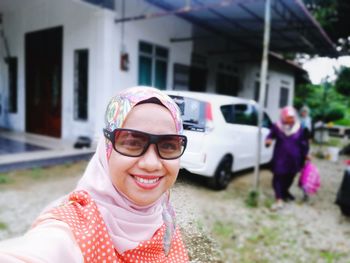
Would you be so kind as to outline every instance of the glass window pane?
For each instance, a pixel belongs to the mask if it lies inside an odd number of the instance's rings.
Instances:
[[[17,58],[15,57],[10,57],[8,60],[8,66],[9,86],[9,100],[8,98],[9,106],[9,112],[12,113],[17,113],[17,77],[18,65]]]
[[[152,54],[152,45],[144,42],[140,42],[139,47],[140,52],[150,54]]]
[[[155,87],[156,87],[163,90],[166,89],[166,81],[167,67],[167,63],[164,61],[157,60],[156,62],[155,75]]]
[[[227,105],[221,106],[221,111],[227,123],[236,124],[248,125],[253,126],[257,125],[257,113],[256,109],[252,106],[247,104],[238,104],[236,105]]]
[[[152,85],[151,77],[152,75],[152,61],[150,58],[142,56],[140,56],[139,59],[139,64],[138,83],[140,85],[148,85],[148,86]]]
[[[74,62],[74,84],[75,96],[74,100],[75,106],[75,119],[87,120],[88,116],[88,49],[82,50],[76,50],[74,56],[75,61]]]
[[[164,48],[158,47],[156,47],[156,56],[158,57],[167,59],[168,57],[168,50]]]
[[[289,89],[285,87],[281,87],[280,93],[280,97],[279,104],[280,108],[281,108],[288,105]]]

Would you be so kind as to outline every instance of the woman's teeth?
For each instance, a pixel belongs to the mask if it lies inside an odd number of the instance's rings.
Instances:
[[[146,184],[152,184],[156,183],[159,179],[160,178],[150,179],[146,179],[138,177],[135,177],[136,180],[141,183]]]

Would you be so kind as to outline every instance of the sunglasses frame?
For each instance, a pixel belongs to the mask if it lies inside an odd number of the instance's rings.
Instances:
[[[129,129],[118,128],[112,131],[110,131],[104,128],[103,131],[105,138],[106,138],[110,141],[111,141],[113,149],[120,154],[125,156],[132,157],[139,157],[143,155],[148,149],[151,144],[155,144],[157,153],[160,158],[166,160],[172,160],[180,158],[183,154],[186,148],[187,144],[187,137],[183,135],[175,134],[162,134],[158,135],[152,134],[137,130]],[[141,134],[142,134],[149,138],[149,139],[143,150],[142,150],[140,154],[136,155],[130,155],[123,153],[116,149],[115,144],[115,135],[117,131],[135,132]],[[182,138],[183,142],[183,146],[182,144],[183,149],[180,155],[175,157],[170,158],[166,158],[162,157],[158,148],[158,143],[162,137],[167,137],[170,136],[176,136],[180,138]]]

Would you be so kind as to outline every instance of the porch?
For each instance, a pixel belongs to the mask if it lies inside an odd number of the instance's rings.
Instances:
[[[95,145],[93,144],[89,147],[85,147],[78,149],[74,147],[74,142],[45,136],[28,133],[4,130],[5,129],[0,129],[0,172],[4,172],[13,170],[40,167],[73,162],[86,159],[87,160],[91,158],[95,150]]]

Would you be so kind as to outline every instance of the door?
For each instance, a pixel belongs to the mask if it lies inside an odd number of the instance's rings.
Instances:
[[[35,32],[27,33],[25,37],[25,48],[26,92],[26,131],[28,132],[56,137],[61,137],[61,109],[62,89],[61,85],[62,67],[62,47],[63,27],[56,27]]]

